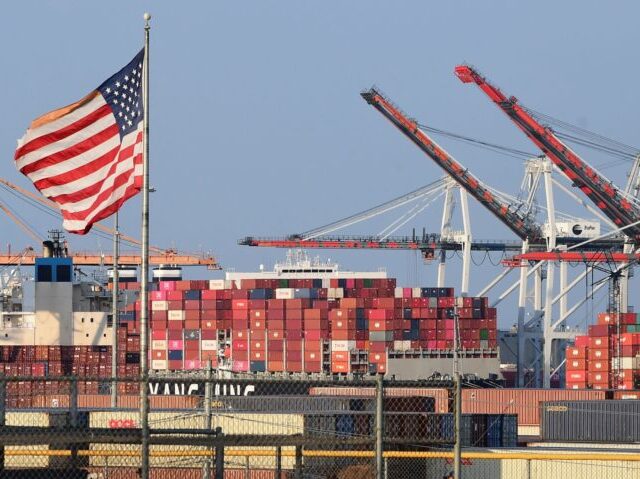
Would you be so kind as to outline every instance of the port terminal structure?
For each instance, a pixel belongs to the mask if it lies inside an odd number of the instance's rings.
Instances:
[[[620,190],[575,155],[566,161],[568,147],[551,149],[539,142],[540,131],[529,136],[543,150],[540,156],[530,155],[524,162],[525,171],[519,196],[510,195],[486,185],[436,143],[427,132],[436,130],[411,119],[375,87],[362,93],[362,97],[411,140],[445,172],[446,176],[430,184],[370,209],[318,228],[280,238],[244,237],[238,244],[250,246],[288,248],[418,250],[426,261],[438,259],[437,286],[445,287],[446,251],[462,252],[461,292],[469,295],[469,280],[473,265],[471,251],[521,253],[501,262],[507,267],[488,282],[475,296],[491,295],[493,308],[517,290],[517,356],[518,386],[550,386],[551,377],[562,372],[565,360],[560,353],[562,346],[580,332],[571,328],[571,320],[589,299],[584,297],[569,305],[569,293],[585,282],[602,264],[620,261],[628,264],[626,257],[635,250],[638,225],[624,229],[637,220],[640,159],[635,155],[626,188]],[[472,235],[468,207],[469,194],[517,236],[517,240],[497,241],[477,241]],[[422,233],[399,237],[391,235],[443,196],[440,233]],[[334,232],[407,205],[408,210],[377,235],[341,236]],[[583,271],[569,278],[567,262],[556,256],[533,259],[533,255],[569,251],[575,254],[601,255],[601,261],[591,261]],[[586,211],[586,219],[563,213],[555,207],[555,192],[560,192]],[[620,312],[628,309],[628,276],[632,269],[627,266],[617,282]],[[453,212],[458,194],[463,228],[459,232],[452,229]],[[497,289],[512,271],[519,271],[519,278],[502,290]],[[463,81],[483,77],[467,75],[462,67],[456,67],[456,75]],[[600,281],[592,285],[592,295],[608,283]],[[533,382],[525,383],[525,373],[533,370]],[[587,201],[572,189],[577,186],[587,195]],[[578,161],[582,162],[580,176],[573,172]],[[553,137],[551,129],[537,125]],[[605,203],[601,195],[612,196]],[[601,228],[612,233],[601,234]],[[544,199],[538,205],[538,195]],[[560,269],[556,280],[556,266]]]

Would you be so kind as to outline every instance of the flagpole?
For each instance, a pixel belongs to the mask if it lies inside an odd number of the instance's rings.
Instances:
[[[148,280],[149,254],[149,55],[150,13],[144,13],[145,25],[145,50],[143,68],[144,126],[143,147],[142,225],[142,250],[141,279],[140,352],[140,417],[142,437],[141,446],[141,466],[140,475],[141,479],[149,479],[149,430],[148,415],[149,411],[148,388]]]
[[[114,409],[117,404],[117,382],[115,378],[117,377],[118,332],[119,318],[118,304],[119,292],[119,273],[118,269],[119,255],[119,236],[118,211],[114,216],[113,251],[112,282],[112,304],[112,353],[111,364],[112,376],[111,405]]]

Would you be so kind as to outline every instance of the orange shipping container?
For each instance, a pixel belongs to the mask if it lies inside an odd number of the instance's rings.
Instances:
[[[331,353],[332,362],[349,361],[350,355],[351,354],[347,351],[335,351]]]
[[[435,400],[435,411],[439,413],[445,413],[450,412],[450,400],[448,390],[436,388],[398,388],[391,387],[385,389],[385,397],[433,397]],[[367,397],[375,398],[375,388],[359,387],[312,387],[309,391],[309,396],[342,396],[358,398]]]
[[[540,409],[543,402],[556,401],[591,400],[605,400],[605,391],[553,389],[462,389],[462,409],[464,414],[518,414],[518,425],[540,425]]]
[[[566,356],[568,360],[570,358],[575,359],[586,359],[587,355],[587,348],[585,347],[568,347],[566,351]]]
[[[588,357],[589,361],[602,361],[610,359],[609,348],[599,348],[595,349],[593,348],[588,350]]]
[[[575,370],[583,371],[587,369],[587,361],[584,359],[571,359],[567,358],[566,367],[568,371],[577,371]]]

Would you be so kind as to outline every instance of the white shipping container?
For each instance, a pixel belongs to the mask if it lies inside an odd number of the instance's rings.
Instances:
[[[276,296],[276,299],[294,299],[294,291],[296,291],[292,288],[276,288],[275,292]]]
[[[151,301],[151,307],[152,311],[164,311],[168,310],[168,301]]]
[[[417,287],[413,287],[415,288],[412,288],[412,296],[413,298],[417,298],[421,297],[421,288]]]
[[[344,289],[340,287],[339,288],[335,288],[335,297],[336,299],[340,299],[344,298]]]
[[[182,321],[184,320],[186,315],[185,311],[179,310],[169,310],[168,313],[168,320],[172,320],[171,321],[175,320]]]
[[[151,364],[151,368],[154,370],[164,370],[168,369],[168,361],[166,360],[152,360]]]
[[[401,340],[394,340],[394,344],[393,346],[394,350],[400,350],[398,351],[404,350],[403,343],[403,341]]]
[[[326,278],[323,278],[322,281],[322,288],[328,289],[329,287],[330,289],[330,279]]]
[[[168,346],[168,341],[166,340],[153,340],[152,343],[152,349],[155,350],[167,350]]]
[[[202,340],[201,345],[201,349],[204,350],[213,351],[218,350],[218,341],[216,340]]]
[[[215,280],[210,280],[209,283],[209,289],[212,290],[222,290],[226,289],[225,280],[221,279],[217,279]]]
[[[403,298],[403,288],[399,287],[396,287],[394,290],[394,297],[397,298]]]
[[[346,352],[350,351],[356,347],[356,341],[350,340],[335,340],[331,342],[331,351],[340,352]]]

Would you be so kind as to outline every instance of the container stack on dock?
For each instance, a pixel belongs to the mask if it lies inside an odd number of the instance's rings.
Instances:
[[[568,389],[635,389],[640,377],[640,361],[638,357],[640,350],[640,326],[637,313],[599,313],[597,324],[589,327],[587,336],[577,336],[574,345],[566,349],[567,368],[566,381]]]
[[[161,281],[153,284],[149,296],[152,341],[150,357],[152,370],[198,369],[205,367],[209,359],[216,368],[227,364],[235,372],[297,372],[337,374],[386,372],[388,351],[425,350],[447,350],[453,348],[454,308],[459,312],[462,349],[493,349],[497,348],[496,329],[496,309],[488,307],[487,298],[455,297],[453,288],[398,288],[395,279],[254,279],[198,281]],[[127,334],[137,333],[139,302],[130,305],[122,319],[126,324]],[[136,285],[126,284],[122,288],[131,289]]]

